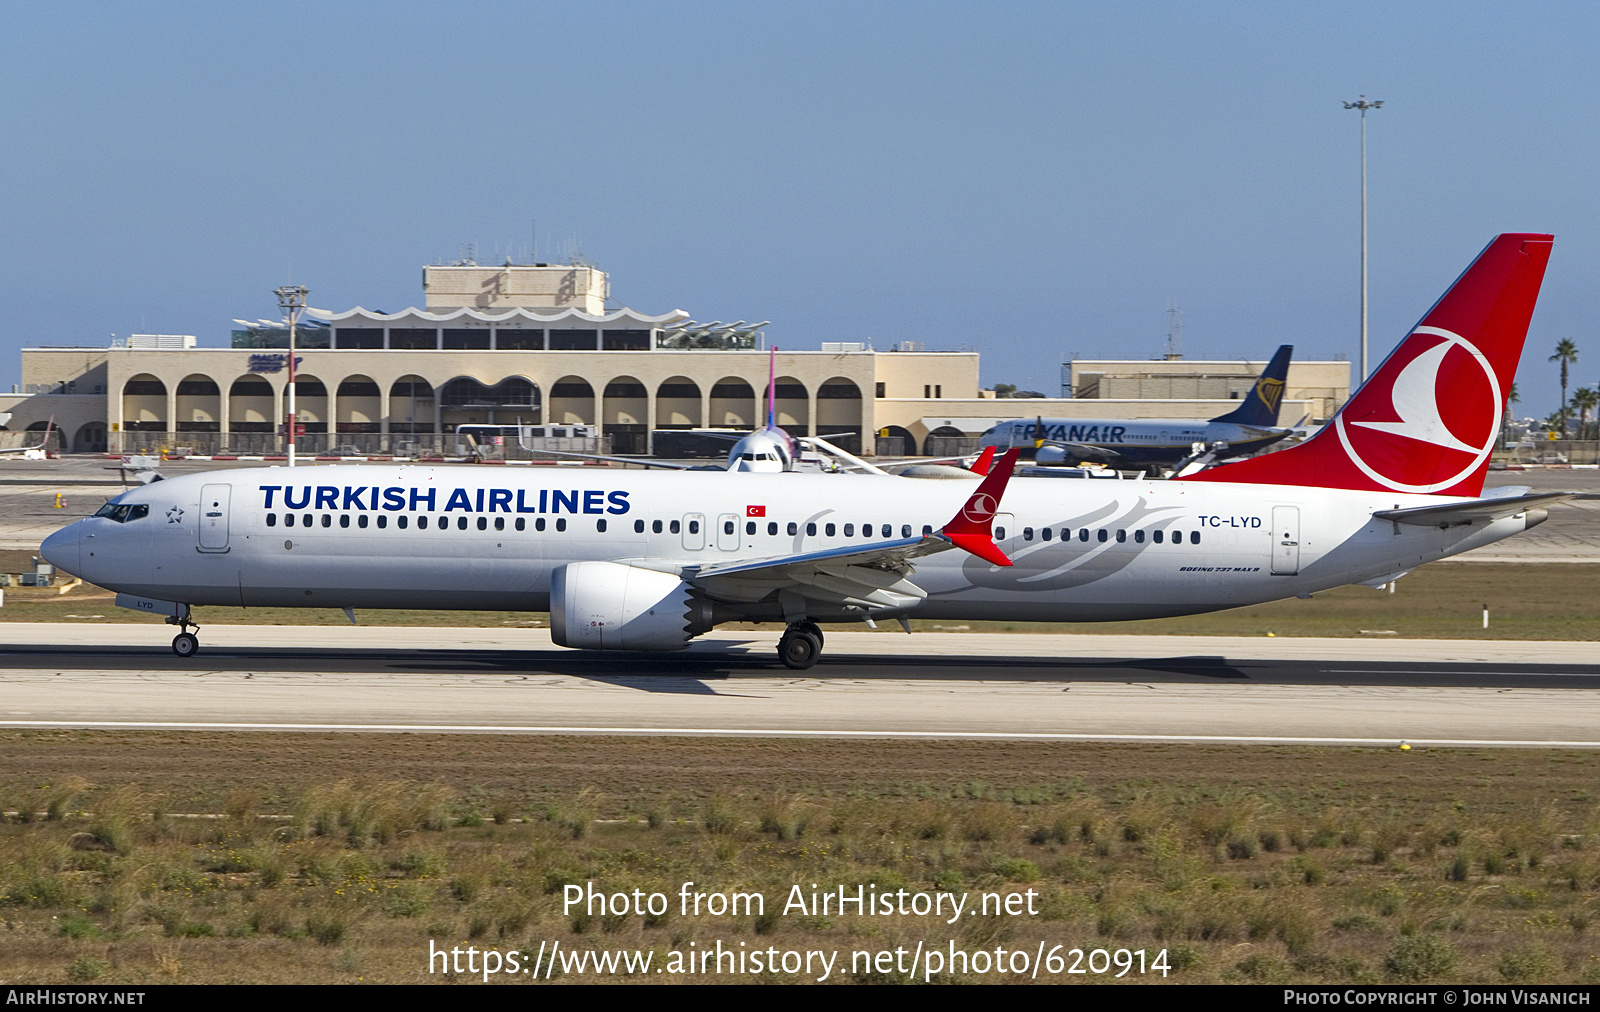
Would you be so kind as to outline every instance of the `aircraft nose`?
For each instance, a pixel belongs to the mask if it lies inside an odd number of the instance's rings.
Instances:
[[[40,551],[41,557],[58,569],[76,576],[82,576],[81,558],[83,521],[78,521],[52,534],[43,541]]]

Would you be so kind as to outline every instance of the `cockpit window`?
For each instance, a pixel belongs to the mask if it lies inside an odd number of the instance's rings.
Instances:
[[[117,504],[107,503],[94,516],[107,518],[119,523],[126,523],[145,518],[149,512],[149,506],[142,504]]]

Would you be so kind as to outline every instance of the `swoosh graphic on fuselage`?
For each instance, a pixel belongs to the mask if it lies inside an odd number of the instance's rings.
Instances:
[[[1011,553],[1013,568],[997,568],[975,557],[968,558],[962,565],[962,574],[974,587],[1031,593],[1047,592],[1086,585],[1109,577],[1125,568],[1147,549],[1157,548],[1152,541],[1118,543],[1114,538],[1103,543],[1075,541],[1064,553],[1061,541],[1035,542]],[[1086,514],[1054,521],[1048,527],[1088,528],[1114,518],[1118,527],[1130,530],[1163,530],[1174,521],[1182,506],[1149,507],[1143,496],[1120,514],[1121,504],[1113,503]]]

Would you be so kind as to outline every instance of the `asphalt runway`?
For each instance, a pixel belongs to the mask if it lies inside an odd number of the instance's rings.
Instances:
[[[1594,644],[1548,642],[966,634],[830,633],[822,662],[807,672],[788,671],[775,660],[775,631],[719,631],[678,654],[598,654],[557,649],[543,629],[487,630],[233,626],[202,629],[202,654],[181,662],[167,648],[173,630],[159,625],[74,626],[14,624],[0,628],[0,726],[363,731],[925,737],[1177,741],[1600,747],[1600,669]]]

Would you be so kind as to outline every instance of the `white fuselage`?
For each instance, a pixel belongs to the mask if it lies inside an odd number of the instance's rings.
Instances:
[[[366,465],[221,471],[163,481],[123,493],[114,503],[148,505],[147,515],[123,523],[102,515],[78,521],[47,539],[42,552],[54,565],[108,589],[157,600],[194,605],[526,610],[548,609],[552,569],[571,562],[606,560],[679,575],[715,562],[781,556],[939,531],[972,492],[972,483],[871,476],[651,472],[591,467],[511,468]],[[909,610],[873,612],[874,616],[1061,621],[1137,619],[1218,610],[1383,579],[1526,529],[1525,516],[1444,529],[1375,521],[1373,510],[1439,503],[1442,497],[1275,486],[1173,481],[1065,481],[1016,477],[1009,483],[994,522],[996,542],[1016,564],[998,568],[958,549],[919,558],[911,578],[928,596]],[[719,605],[719,618],[782,619],[774,600]],[[863,617],[848,610],[814,619]]]

